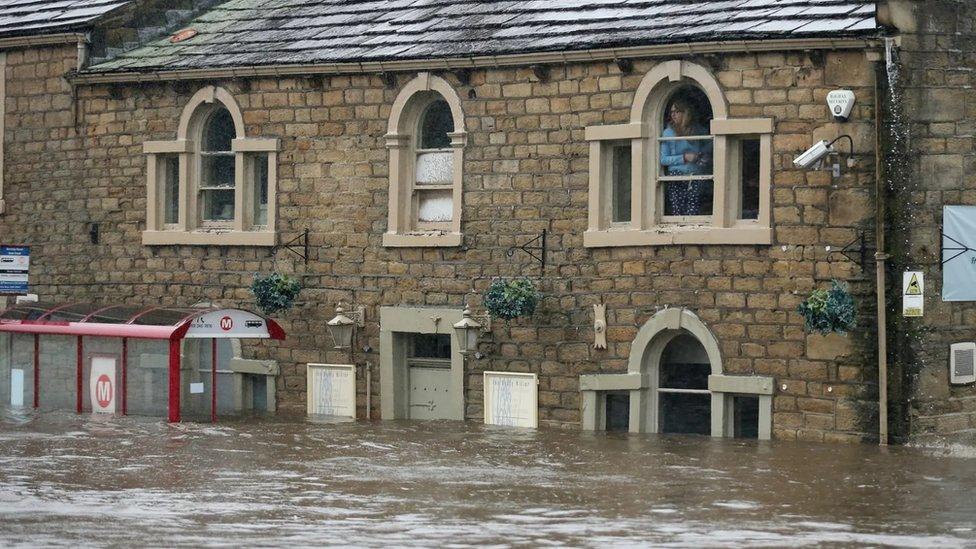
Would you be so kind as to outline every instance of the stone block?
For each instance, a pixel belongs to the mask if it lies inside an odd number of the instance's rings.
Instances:
[[[857,225],[874,215],[874,205],[871,197],[867,190],[861,189],[842,189],[831,192],[829,198],[829,221],[831,225],[840,226],[848,226]]]
[[[964,156],[956,154],[925,154],[920,157],[919,166],[920,176],[927,187],[937,189],[949,189],[958,188],[963,185],[966,178]]]
[[[924,88],[909,95],[907,112],[910,112],[913,119],[919,122],[937,122],[960,121],[966,119],[966,101],[967,91],[962,89],[942,88]]]
[[[808,335],[806,339],[806,357],[812,360],[836,360],[842,357],[850,356],[852,349],[852,345],[849,336],[833,333],[828,335],[812,334]]]
[[[844,87],[861,87],[874,86],[874,65],[868,62],[863,51],[859,50],[849,51],[831,51],[826,54],[824,72],[826,85]]]

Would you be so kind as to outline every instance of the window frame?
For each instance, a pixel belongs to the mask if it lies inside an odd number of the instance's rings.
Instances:
[[[690,62],[674,60],[659,64],[646,74],[636,92],[629,123],[587,127],[584,136],[590,143],[589,212],[588,228],[584,235],[584,247],[602,247],[686,244],[772,244],[771,211],[772,148],[773,118],[729,118],[727,102],[718,82],[708,69]],[[663,111],[675,89],[689,85],[697,87],[708,97],[713,113],[708,131],[713,143],[713,212],[711,216],[680,217],[663,215],[663,186],[659,166],[659,138],[662,132]],[[630,139],[632,148],[631,223],[613,222],[609,203],[612,171],[609,166],[610,143]],[[741,219],[736,210],[741,199],[739,158],[733,156],[739,140],[759,138],[760,148],[759,214],[757,219]]]
[[[467,139],[460,99],[455,91],[444,79],[424,72],[406,84],[395,100],[389,120],[386,145],[389,150],[389,194],[388,227],[383,237],[383,247],[455,247],[461,245],[463,238],[461,229],[463,164],[464,150]],[[422,118],[428,107],[437,100],[444,100],[451,109],[455,131],[448,133],[451,147],[444,149],[420,149]],[[417,185],[416,180],[416,167],[418,155],[425,152],[453,152],[453,178],[448,185]],[[451,190],[453,205],[451,220],[442,222],[423,222],[419,220],[419,191]]]
[[[142,236],[143,245],[212,245],[275,246],[277,242],[276,224],[277,168],[280,140],[276,138],[248,138],[245,134],[242,112],[231,94],[222,88],[209,86],[200,90],[189,100],[182,113],[175,141],[147,141],[142,146],[147,158],[147,213],[146,228]],[[214,111],[221,108],[226,109],[234,123],[235,133],[229,153],[234,155],[234,218],[230,221],[205,220],[200,209],[202,188],[203,132]],[[166,224],[163,206],[165,178],[161,177],[160,158],[176,154],[179,158],[179,174],[178,223]],[[268,158],[268,187],[267,224],[254,225],[253,212],[254,183],[252,175],[254,158],[264,155]]]

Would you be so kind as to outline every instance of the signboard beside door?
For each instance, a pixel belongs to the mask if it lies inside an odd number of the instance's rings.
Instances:
[[[307,368],[307,415],[317,415],[356,418],[356,389],[355,366],[343,364],[318,364],[308,363]]]
[[[485,424],[515,427],[538,428],[538,380],[536,374],[497,372],[484,372],[484,420]]]
[[[28,295],[28,282],[30,261],[29,246],[16,246],[0,245],[0,295]]]

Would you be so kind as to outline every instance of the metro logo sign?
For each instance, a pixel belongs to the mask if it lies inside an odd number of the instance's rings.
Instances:
[[[97,414],[102,413],[114,414],[116,410],[116,398],[117,394],[115,381],[116,375],[116,358],[109,356],[95,356],[91,358],[90,381],[90,397],[92,412]]]
[[[100,408],[107,408],[112,402],[113,396],[113,386],[112,381],[108,376],[103,374],[98,379],[96,382],[95,391],[95,401]]]
[[[229,316],[223,316],[220,320],[220,328],[224,331],[229,331],[233,329],[234,324],[233,319]]]

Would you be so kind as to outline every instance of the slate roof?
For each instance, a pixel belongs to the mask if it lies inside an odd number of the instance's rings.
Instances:
[[[128,4],[129,0],[0,0],[0,37],[27,35],[33,36],[66,32],[83,29],[99,17],[115,9]]]
[[[531,0],[509,1],[467,0],[229,0],[188,24],[200,34],[190,40],[173,44],[166,38],[129,52],[116,59],[90,68],[87,72],[129,72],[227,68],[272,65],[412,60],[580,50],[659,44],[770,38],[854,37],[875,36],[878,32],[874,0]]]

